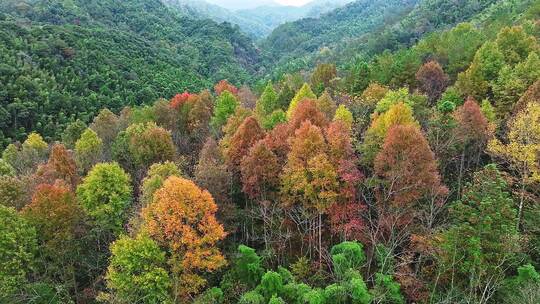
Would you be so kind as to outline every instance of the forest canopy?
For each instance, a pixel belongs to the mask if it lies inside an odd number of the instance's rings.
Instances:
[[[361,19],[367,11],[355,10],[356,5],[385,13],[398,5],[408,13],[388,19],[373,15],[363,26],[367,37],[406,37],[405,42],[373,49],[359,43],[357,56],[322,57],[293,72],[284,72],[270,49],[258,49],[235,27],[182,15],[153,0],[66,1],[10,1],[1,3],[0,122],[3,146],[0,162],[0,303],[145,303],[252,304],[299,303],[322,304],[479,303],[540,303],[540,27],[540,4],[527,1],[481,1],[462,16],[452,9],[454,0],[374,2],[357,1],[321,17],[284,25],[272,35],[277,37],[285,27]],[[343,33],[344,26],[319,25],[338,40],[354,33]],[[279,49],[286,58],[299,58],[298,50]]]

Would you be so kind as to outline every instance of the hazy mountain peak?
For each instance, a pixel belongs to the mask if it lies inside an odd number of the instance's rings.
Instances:
[[[275,1],[271,0],[207,0],[207,2],[213,3],[228,9],[234,10],[245,9],[250,9],[255,8],[261,6],[279,6],[280,4]]]

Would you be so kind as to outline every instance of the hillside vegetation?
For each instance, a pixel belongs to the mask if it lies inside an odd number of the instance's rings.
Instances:
[[[143,0],[116,2],[60,2],[2,3],[5,43],[0,75],[11,81],[0,82],[6,123],[2,130],[19,134],[7,142],[0,159],[0,303],[286,304],[540,304],[540,2],[524,0],[462,2],[472,11],[461,17],[450,4],[457,1],[378,2],[359,1],[349,4],[367,23],[355,26],[364,38],[351,38],[347,47],[310,62],[308,51],[289,74],[279,65],[268,66],[268,57],[261,61],[249,40],[228,25],[182,17],[156,2]],[[226,44],[215,47],[203,42],[192,50],[224,51],[225,66],[215,61],[204,74],[205,55],[187,58],[181,64],[173,60],[183,52],[177,35],[184,34],[187,40],[210,36]],[[176,29],[127,8],[161,11],[163,20],[192,22]],[[340,26],[321,25],[320,39],[358,36]],[[156,65],[169,60],[178,64],[162,70]],[[394,4],[392,23],[382,16]],[[46,43],[61,39],[65,44],[53,49]],[[215,71],[238,72],[227,80]],[[386,46],[370,44],[379,35]],[[301,22],[322,22],[329,15]],[[128,69],[127,63],[138,63],[139,70]],[[141,73],[124,80],[126,71]],[[226,30],[229,38],[214,35]],[[359,50],[347,56],[346,48]],[[328,15],[347,13],[341,9]],[[87,59],[78,62],[79,52]]]
[[[224,22],[228,22],[234,25],[238,25],[242,31],[255,40],[259,40],[267,36],[278,26],[284,23],[298,20],[307,17],[317,17],[334,9],[343,6],[347,3],[352,2],[352,0],[314,0],[302,6],[264,5],[253,8],[246,8],[233,11],[223,7],[201,0],[161,0],[166,4],[182,13],[197,18],[206,18],[214,20],[219,23]]]
[[[515,16],[535,1],[497,1],[493,0],[479,1],[417,0],[395,0],[390,1],[357,1],[315,19],[309,18],[286,24],[279,27],[265,40],[261,44],[265,53],[266,61],[275,68],[276,74],[304,69],[314,66],[317,62],[324,61],[336,62],[340,64],[348,64],[352,58],[363,56],[369,57],[387,50],[395,50],[413,45],[425,35],[435,31],[444,30],[454,26],[458,23],[471,20],[480,15],[493,13],[493,7],[506,6],[515,6],[517,11],[511,15]]]
[[[0,141],[4,143],[24,138],[32,130],[38,131],[48,138],[54,137],[67,123],[80,119],[87,122],[104,106],[116,111],[127,105],[135,105],[149,103],[159,97],[170,97],[177,92],[187,90],[198,90],[209,87],[220,79],[228,79],[236,83],[247,82],[252,76],[258,60],[258,55],[250,40],[237,30],[227,25],[220,25],[208,20],[198,20],[174,14],[157,0],[103,1],[3,1],[0,18],[1,58],[0,79],[3,85],[0,89],[0,131]]]

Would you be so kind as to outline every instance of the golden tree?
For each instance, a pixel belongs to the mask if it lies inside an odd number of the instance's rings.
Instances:
[[[511,168],[519,174],[520,178],[521,193],[518,211],[518,227],[521,223],[523,209],[525,198],[525,187],[531,184],[540,182],[540,105],[535,103],[530,103],[523,111],[519,113],[510,121],[508,126],[509,131],[507,135],[508,140],[507,144],[502,143],[497,139],[493,139],[488,145],[488,151],[493,155],[503,160],[509,164]]]
[[[164,183],[163,187],[156,191],[154,195],[153,203],[143,209],[142,213],[146,231],[159,245],[165,247],[170,254],[170,263],[174,277],[173,288],[175,296],[184,301],[189,301],[189,297],[200,291],[207,281],[200,274],[200,272],[211,272],[225,265],[226,261],[216,245],[218,241],[223,240],[226,234],[222,226],[215,217],[217,206],[209,192],[201,189],[189,180],[175,176],[171,176]]]

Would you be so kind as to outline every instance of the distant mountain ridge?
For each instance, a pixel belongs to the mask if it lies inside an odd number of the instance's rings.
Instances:
[[[0,143],[24,138],[29,130],[36,130],[47,138],[54,137],[54,131],[77,119],[87,122],[102,108],[106,107],[116,112],[127,105],[150,104],[160,97],[169,98],[178,92],[195,91],[211,87],[219,80],[226,79],[238,85],[250,81],[257,72],[259,55],[251,40],[230,24],[219,24],[209,19],[198,19],[178,14],[157,0],[2,0],[0,4],[0,58]]]
[[[218,22],[227,22],[239,26],[242,31],[251,37],[256,40],[266,37],[277,27],[282,24],[308,17],[317,17],[323,14],[331,11],[353,1],[354,0],[316,0],[299,7],[295,6],[283,6],[271,1],[267,4],[253,8],[233,10],[202,0],[160,0],[165,4],[182,12],[196,18],[208,18]]]
[[[370,56],[381,52],[409,46],[426,34],[438,30],[453,26],[460,22],[466,21],[502,0],[491,0],[471,1],[465,0],[357,0],[320,16],[316,18],[305,18],[280,25],[267,37],[260,44],[268,66],[272,66],[277,74],[288,71],[293,71],[313,66],[316,62],[328,60],[340,64],[348,61],[358,56]]]

